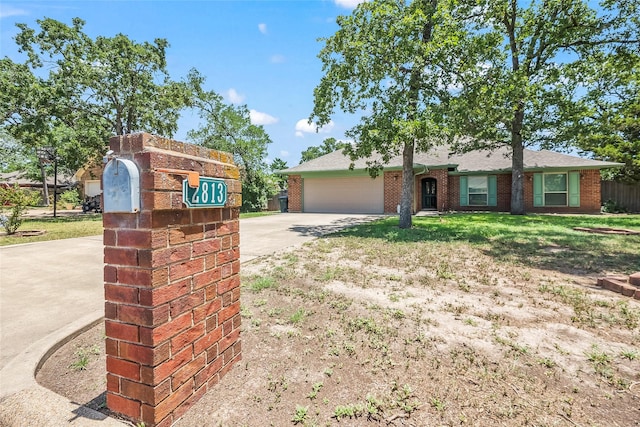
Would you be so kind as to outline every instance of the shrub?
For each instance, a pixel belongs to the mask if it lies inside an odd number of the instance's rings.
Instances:
[[[80,197],[77,190],[73,189],[74,190],[68,190],[63,192],[59,197],[59,201],[64,204],[70,204],[75,206],[80,204]]]
[[[628,211],[625,207],[610,199],[603,204],[601,211],[605,213],[627,213]]]
[[[31,199],[30,195],[24,190],[20,189],[17,184],[13,187],[0,187],[0,226],[10,235],[14,234],[21,225],[23,221],[23,215],[26,211]]]

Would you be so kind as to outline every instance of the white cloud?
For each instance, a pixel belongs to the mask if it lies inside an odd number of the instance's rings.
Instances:
[[[258,26],[259,31],[263,34],[267,34],[267,24],[263,23],[259,23]]]
[[[250,119],[252,124],[257,125],[267,125],[277,123],[278,119],[266,113],[261,112],[251,109],[250,112]]]
[[[281,63],[285,62],[285,58],[283,55],[277,54],[276,55],[272,55],[270,59],[271,63]]]
[[[304,133],[328,133],[332,130],[334,126],[334,122],[330,120],[327,124],[320,128],[315,124],[310,124],[307,119],[301,119],[296,123],[295,127],[296,133],[295,132],[296,137],[304,137]]]
[[[226,93],[226,96],[227,100],[233,104],[241,104],[244,102],[245,96],[238,93],[234,88],[230,88]]]
[[[29,14],[26,10],[22,9],[15,8],[11,6],[5,5],[0,4],[0,18],[4,18],[14,16],[24,16]]]
[[[281,158],[285,158],[290,156],[290,153],[286,150],[281,150],[279,154],[280,159]]]
[[[357,5],[366,1],[368,0],[334,0],[335,4],[343,8],[349,9],[353,9],[357,7]]]

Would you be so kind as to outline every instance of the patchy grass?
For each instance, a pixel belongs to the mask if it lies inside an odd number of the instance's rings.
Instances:
[[[575,425],[639,426],[638,406],[640,373],[640,301],[594,287],[596,277],[603,272],[620,273],[639,270],[638,237],[582,234],[571,229],[588,221],[611,221],[605,217],[516,217],[483,214],[417,218],[413,230],[399,230],[394,219],[363,225],[242,266],[242,360],[176,423],[176,427],[229,425],[388,426],[476,425],[480,426]],[[81,403],[92,399],[74,394],[86,380],[76,371],[74,386],[57,392]],[[591,225],[637,228],[638,216],[625,216],[623,222]],[[70,360],[58,364],[66,369],[78,357],[71,353]],[[60,369],[50,369],[52,379],[60,380]],[[563,252],[548,252],[548,247],[563,247]]]
[[[266,216],[275,215],[281,213],[278,211],[263,211],[259,212],[250,212],[240,213],[240,219],[249,218],[261,217]]]

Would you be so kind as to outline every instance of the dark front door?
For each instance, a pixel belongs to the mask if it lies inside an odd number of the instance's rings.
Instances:
[[[437,180],[433,178],[426,178],[422,180],[422,209],[437,209]]]

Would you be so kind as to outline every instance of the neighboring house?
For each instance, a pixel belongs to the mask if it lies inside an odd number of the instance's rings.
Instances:
[[[400,204],[402,175],[402,156],[391,159],[377,178],[372,179],[366,170],[367,161],[376,159],[360,159],[352,163],[340,150],[279,172],[288,175],[289,212],[385,213],[396,213]],[[450,154],[447,146],[439,146],[426,153],[416,153],[414,157],[414,201],[413,210],[466,211],[476,210],[510,212],[511,188],[511,160],[506,149],[493,151],[476,151],[465,154]],[[554,212],[597,213],[601,209],[600,188],[600,169],[622,166],[618,163],[597,161],[545,150],[540,151],[524,150],[524,194],[525,210],[530,213]]]
[[[34,180],[26,177],[26,172],[20,171],[13,171],[15,172],[0,173],[0,185],[13,187],[16,183],[21,188],[26,189],[42,191],[43,185],[41,180]],[[59,174],[57,178],[57,183],[58,193],[66,190],[74,186],[76,181],[73,177],[62,174]],[[47,186],[52,193],[54,186],[54,176],[47,176]]]
[[[89,198],[89,199],[102,194],[101,183],[101,178],[104,167],[103,163],[89,162],[86,166],[79,169],[74,176],[79,184],[81,195],[85,200]]]

